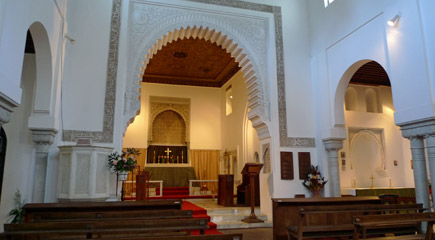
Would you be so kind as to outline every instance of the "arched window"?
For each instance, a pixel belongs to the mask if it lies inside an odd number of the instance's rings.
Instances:
[[[377,95],[375,91],[372,89],[367,89],[365,93],[366,105],[366,111],[368,112],[377,113],[379,112],[378,107]]]
[[[352,87],[348,87],[346,90],[345,95],[345,110],[348,111],[357,111],[357,102],[358,104],[357,98],[357,94],[356,90]]]

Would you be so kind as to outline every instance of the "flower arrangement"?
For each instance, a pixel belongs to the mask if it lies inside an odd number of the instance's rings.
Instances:
[[[114,152],[108,155],[108,163],[113,172],[126,172],[133,171],[133,169],[137,167],[138,161],[137,163],[137,159],[140,154],[140,152],[134,148],[127,148],[126,150],[121,152],[122,153]]]
[[[327,181],[324,180],[324,177],[322,177],[320,171],[318,170],[318,166],[315,166],[311,165],[310,171],[307,175],[303,182],[303,185],[310,190],[321,190],[327,182]]]
[[[22,223],[24,215],[23,211],[23,207],[25,203],[25,202],[21,200],[21,194],[19,190],[20,189],[17,189],[14,200],[15,204],[15,208],[11,210],[8,214],[8,217],[11,218],[11,223],[13,224],[17,224]]]

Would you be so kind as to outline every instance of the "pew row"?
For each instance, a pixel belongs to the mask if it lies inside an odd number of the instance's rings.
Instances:
[[[25,204],[23,208],[23,213],[25,217],[23,222],[33,222],[36,214],[49,213],[68,214],[74,212],[104,212],[123,211],[148,210],[181,210],[182,200],[177,199],[175,200],[165,200],[145,201],[123,202],[79,202],[57,203],[35,203]]]
[[[375,232],[388,233],[401,232],[395,229],[403,229],[411,225],[416,225],[416,233],[402,236],[394,236],[395,239],[422,239],[431,240],[433,237],[433,226],[435,222],[435,212],[428,212],[426,213],[395,214],[374,215],[358,216],[354,217],[353,223],[354,223],[353,239],[356,240],[362,239],[366,239],[369,234],[369,231]],[[427,222],[426,234],[424,235],[420,234],[421,224],[423,222]],[[369,238],[380,240],[382,239],[387,240],[394,237],[383,237],[381,238]]]
[[[288,228],[288,239],[296,239],[300,240],[306,238],[344,237],[348,237],[352,236],[354,228],[353,221],[353,217],[362,215],[375,214],[382,214],[386,213],[390,214],[409,213],[416,213],[425,211],[421,204],[406,204],[408,205],[398,204],[385,205],[381,204],[363,204],[361,205],[338,205],[316,206],[306,206],[298,208],[297,225],[293,225]],[[411,232],[418,228],[414,225],[411,225],[406,228],[399,228],[404,232]],[[340,219],[340,223],[338,225],[335,219]]]
[[[5,224],[4,227],[6,239],[17,240],[15,239],[25,240],[48,239],[59,239],[62,237],[74,237],[74,239],[87,239],[107,237],[120,237],[124,239],[127,237],[151,237],[154,235],[162,236],[180,235],[180,231],[185,235],[190,235],[190,230],[200,230],[202,234],[208,227],[206,218],[191,218],[189,219],[161,219],[118,221],[98,221],[76,222],[45,222],[14,224]]]

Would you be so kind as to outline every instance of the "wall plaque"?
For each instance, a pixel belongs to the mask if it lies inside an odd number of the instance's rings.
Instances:
[[[299,179],[304,180],[306,177],[309,172],[310,174],[311,163],[310,152],[299,152],[298,154],[299,172]]]
[[[291,152],[281,152],[281,179],[284,180],[293,180],[294,178],[293,159],[293,153]]]

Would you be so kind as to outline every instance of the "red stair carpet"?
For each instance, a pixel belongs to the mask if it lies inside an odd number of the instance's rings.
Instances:
[[[217,231],[217,226],[214,222],[210,222],[210,216],[207,215],[207,211],[204,209],[192,203],[187,201],[183,201],[182,208],[182,210],[192,210],[193,212],[193,217],[196,218],[206,218],[208,219],[208,223],[209,229],[205,230],[205,235],[211,235],[222,234],[221,232]],[[200,234],[199,230],[193,230],[192,232],[191,230],[191,235],[200,235]]]
[[[149,197],[149,199],[189,199],[202,198],[202,199],[206,198],[210,198],[214,197],[210,195],[194,196],[190,196],[189,193],[189,187],[163,187],[163,192],[162,197]],[[160,193],[160,189],[157,189],[157,190],[156,194],[159,195]]]

